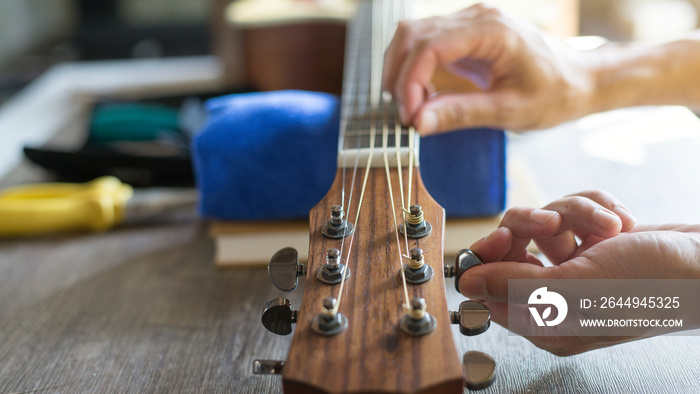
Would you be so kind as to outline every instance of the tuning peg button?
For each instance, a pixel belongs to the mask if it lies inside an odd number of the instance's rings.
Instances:
[[[455,289],[461,294],[459,287],[459,280],[464,273],[469,269],[475,266],[484,264],[483,263],[479,256],[469,249],[463,249],[457,253],[454,266],[449,265],[445,266],[445,277],[450,278],[455,277]]]
[[[495,362],[493,358],[484,353],[476,351],[469,351],[464,353],[463,358],[463,380],[464,386],[471,390],[480,390],[488,387],[495,381]]]
[[[291,247],[286,247],[276,252],[272,257],[268,266],[268,273],[273,284],[281,290],[289,292],[295,289],[298,283],[298,276],[305,275],[306,271],[306,265],[299,263],[297,250]]]
[[[292,310],[290,300],[283,298],[277,298],[267,302],[263,308],[262,317],[262,324],[269,331],[279,335],[289,335],[292,331],[292,324],[297,322],[297,312],[299,311]]]
[[[460,331],[463,335],[472,336],[480,334],[484,332],[490,327],[491,315],[489,308],[479,302],[468,300],[461,303],[457,312],[450,312],[451,320],[453,324],[459,324],[460,328]]]

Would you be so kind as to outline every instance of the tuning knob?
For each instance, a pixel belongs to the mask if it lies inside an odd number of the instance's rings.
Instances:
[[[478,265],[482,265],[483,263],[479,256],[469,249],[463,249],[457,253],[454,266],[449,265],[445,266],[445,277],[450,278],[455,277],[455,287],[457,291],[461,293],[459,289],[459,280],[461,277],[468,269]]]
[[[258,375],[277,375],[281,374],[284,366],[286,362],[279,360],[264,360],[256,359],[253,363],[253,374]]]
[[[417,337],[428,334],[434,330],[437,324],[436,320],[431,314],[426,311],[426,301],[422,298],[413,298],[411,301],[410,312],[402,317],[399,324],[399,328],[404,332],[409,335]]]
[[[297,322],[297,312],[299,311],[292,310],[290,300],[283,298],[277,298],[267,302],[263,308],[262,317],[262,323],[265,328],[271,332],[280,335],[289,335],[292,331],[292,324]]]
[[[480,390],[488,387],[495,381],[495,362],[493,358],[484,353],[476,351],[469,351],[463,354],[463,382],[464,386],[471,390]]]
[[[491,314],[488,307],[478,302],[469,300],[461,303],[457,312],[451,311],[450,316],[452,324],[459,324],[460,328],[460,331],[463,335],[472,336],[480,334],[484,332],[489,328],[491,319]]]
[[[306,265],[299,263],[297,250],[291,247],[286,247],[276,252],[272,257],[268,266],[268,273],[273,284],[281,290],[289,292],[295,289],[298,283],[298,277],[306,274]]]

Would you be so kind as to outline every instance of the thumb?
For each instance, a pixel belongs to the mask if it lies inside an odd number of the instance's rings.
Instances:
[[[468,298],[507,303],[509,301],[508,296],[508,285],[509,279],[552,279],[561,277],[559,272],[562,268],[559,266],[554,266],[544,267],[532,264],[516,262],[495,262],[473,267],[463,274],[459,282],[459,288],[461,293]]]
[[[509,118],[502,113],[504,96],[500,94],[491,92],[476,92],[472,93],[444,93],[432,97],[419,109],[414,122],[418,131],[423,136],[459,129],[481,127],[507,128],[505,122]]]

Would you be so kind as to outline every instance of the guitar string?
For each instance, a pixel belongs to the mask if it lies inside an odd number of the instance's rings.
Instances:
[[[392,115],[393,115],[395,132],[396,152],[397,168],[402,169],[402,164],[400,150],[403,127],[399,121],[397,121],[397,111],[395,106]],[[405,9],[401,5],[405,4],[398,0],[394,0],[392,4],[392,20],[395,26],[398,22],[398,21],[405,17]],[[404,195],[403,172],[402,170],[398,172],[399,187],[402,192],[400,193],[401,203],[401,210],[403,223],[406,223],[406,214],[407,212],[406,199]],[[406,247],[406,255],[410,255],[407,232],[404,230],[404,243]],[[412,167],[409,165],[409,171],[412,171]],[[387,42],[391,38],[387,37]]]
[[[381,63],[371,62],[370,76],[369,113],[369,151],[355,218],[356,229],[358,224],[370,170],[376,148],[377,116],[377,110],[383,102],[383,93],[381,89]],[[388,128],[386,116],[384,116],[382,130],[384,142],[384,159],[393,217],[399,256],[400,267],[403,267],[401,248],[398,233],[398,227],[394,205],[394,200],[388,162],[387,148],[388,142]],[[377,41],[376,26],[382,27],[380,15],[375,9],[377,3],[385,4],[387,2],[372,2],[371,15],[372,19],[371,58],[376,59],[382,56],[387,40],[384,36],[379,36],[379,44]],[[409,185],[412,185],[413,166],[414,160],[413,143],[414,131],[411,127],[409,131]],[[336,313],[341,305],[344,292],[344,286],[346,279],[346,275],[342,275],[336,304],[332,312]],[[403,307],[408,308],[409,300],[408,289],[403,269],[400,269],[406,301]],[[352,251],[352,246],[354,242],[355,233],[354,231],[349,240],[348,251],[345,261],[349,262]],[[401,139],[400,134],[395,144],[398,151]],[[409,186],[407,192],[407,201],[410,201],[411,187]],[[405,202],[401,201],[402,211],[406,211]],[[408,252],[408,240],[406,236],[405,241]],[[403,184],[400,191],[403,197]],[[343,237],[341,248],[345,245]],[[401,167],[397,172],[402,173]],[[359,148],[355,154],[359,155]],[[360,138],[359,132],[356,138]],[[400,163],[400,158],[396,163]],[[357,159],[355,169],[357,169]],[[351,198],[353,193],[351,188]]]
[[[369,108],[369,138],[369,152],[359,198],[355,220],[355,226],[358,226],[362,205],[364,199],[366,187],[375,150],[377,125],[376,112],[375,110],[378,106],[380,98],[381,86],[375,82],[381,69],[377,70],[377,62],[375,61],[370,63],[370,77]],[[375,53],[377,49],[376,40],[374,39],[378,15],[374,8],[377,2],[372,2],[371,15],[371,24],[370,28],[371,34],[371,39],[370,58],[376,59]],[[345,280],[346,276],[342,274],[336,305],[333,312],[337,312],[342,302]],[[356,231],[350,237],[346,262],[349,262]]]
[[[410,302],[406,277],[403,268],[405,256],[401,253],[401,245],[399,233],[399,227],[397,219],[391,174],[388,157],[388,150],[389,122],[386,102],[389,94],[385,92],[376,94],[381,94],[380,101],[382,110],[383,156],[389,194],[389,205],[390,203],[393,218],[394,230],[398,255],[398,259],[402,282],[402,286],[405,298],[405,302],[403,307],[407,309]],[[382,13],[383,18],[378,34],[373,34],[374,47],[380,47],[376,50],[383,50],[388,42],[386,34],[388,33],[390,21],[387,20],[390,14],[385,6]],[[401,141],[398,137],[394,143],[397,155],[397,161],[396,165],[399,182],[399,194],[403,201],[403,192],[402,171],[400,156],[400,145]],[[381,89],[380,82],[373,81],[378,85],[376,89]],[[381,2],[383,6],[389,2]],[[380,55],[382,53],[377,54],[376,52],[372,55]],[[408,243],[406,242],[407,252],[408,250]],[[379,40],[378,44],[375,42]]]
[[[353,85],[350,91],[354,91],[354,95],[350,94],[355,105],[346,107],[353,116],[360,106],[359,98],[360,96],[359,91],[361,87],[357,70],[359,66],[357,63],[359,53],[349,56],[353,63],[353,67],[348,67],[349,71],[348,79],[349,83]],[[355,157],[347,208],[343,205],[347,217],[349,217],[352,200],[354,193],[354,189],[359,162],[361,143],[361,134],[356,133],[355,137],[356,141]],[[348,44],[351,51],[359,52],[359,45],[358,38],[359,34],[349,34],[350,38]],[[342,298],[345,279],[344,273],[341,279],[336,305],[332,313],[336,313],[339,308]],[[364,18],[355,18],[355,22],[352,27],[354,32],[360,32],[362,26],[356,26],[355,23],[360,24],[364,22]],[[351,247],[355,232],[352,232],[351,239],[348,248],[348,253],[345,259],[346,267],[349,267],[349,260]],[[340,258],[342,258],[346,237],[342,237],[339,253]],[[347,133],[347,119],[345,119],[345,124],[342,143],[344,144]],[[343,178],[342,192],[344,201],[345,190],[346,186],[345,182],[345,178]],[[355,231],[357,231],[357,219],[359,216],[359,203],[357,216],[355,222]],[[345,160],[343,166],[343,172],[346,173]],[[344,155],[344,160],[347,156],[348,155]]]
[[[361,144],[361,139],[359,135],[355,136],[356,141],[355,156],[347,206],[344,201],[346,185],[345,177],[345,173],[347,169],[346,164],[347,154],[343,155],[342,204],[342,206],[348,218],[352,204],[352,200],[359,161]],[[349,94],[355,106],[343,106],[352,112],[352,107],[357,109],[360,85],[356,80],[357,76],[357,63],[356,59],[358,58],[357,53],[352,54],[354,55],[349,56],[348,63],[353,62],[352,66],[346,67],[349,73],[348,78],[348,85],[352,85],[350,91],[354,91],[356,94]],[[350,49],[354,52],[359,52],[359,48],[357,48],[357,35],[350,34],[348,44]],[[343,149],[347,135],[347,118],[344,117],[343,139],[341,149]],[[342,237],[340,251],[339,255],[342,259],[346,237]],[[360,26],[354,26],[355,23],[360,24],[363,18],[356,18],[353,27],[357,32]]]
[[[415,127],[409,125],[408,130],[409,160],[408,171],[409,169],[408,180],[408,185],[414,185],[413,184],[413,169],[415,165],[415,144],[416,132]],[[412,0],[407,0],[402,3],[405,7],[402,7],[402,13],[401,17],[406,18],[410,17],[409,11],[412,7],[411,4]],[[406,202],[410,204],[411,198],[411,194],[412,188],[409,186],[406,191],[407,193]],[[408,207],[404,205],[403,209],[404,213],[408,212]],[[406,237],[406,243],[408,246],[407,235]]]
[[[401,124],[397,119],[397,110],[394,105],[394,122],[396,134],[396,147],[397,165],[399,177],[401,201],[401,207],[403,223],[406,223],[407,204],[411,201],[412,178],[414,163],[412,159],[414,156],[413,141],[414,135],[411,135],[409,128],[409,137],[408,141],[409,149],[409,161],[408,168],[409,176],[407,190],[407,196],[405,201],[403,197],[404,193],[403,174],[400,151],[401,139],[403,128]],[[410,0],[403,1],[393,0],[393,30],[395,30],[398,23],[401,19],[407,19],[408,15],[407,7],[411,9]],[[406,301],[405,308],[409,309],[409,302],[404,270],[401,269],[403,284],[406,295]],[[404,231],[404,242],[406,249],[406,258],[410,255],[408,236],[406,231]],[[386,36],[387,44],[392,36]]]
[[[376,133],[376,127],[374,123],[370,123],[370,145],[368,158],[366,166],[361,190],[359,198],[355,220],[355,226],[357,227],[361,211],[362,203],[364,198],[367,182],[374,153]],[[337,302],[333,312],[337,312],[341,304],[346,275],[342,275]],[[351,251],[352,253],[352,245],[357,231],[354,231],[350,237],[348,248],[348,252],[346,258],[346,262],[349,262]]]

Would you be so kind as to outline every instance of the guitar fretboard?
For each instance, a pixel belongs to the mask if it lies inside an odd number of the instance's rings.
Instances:
[[[419,138],[417,134],[399,123],[395,105],[388,93],[382,91],[381,85],[383,56],[399,21],[408,17],[410,2],[391,0],[363,0],[359,2],[358,15],[348,27],[348,32],[343,90],[338,161],[339,167],[345,167],[354,162],[367,163],[371,151],[375,151],[369,166],[376,167],[385,165],[382,153],[387,152],[390,166],[397,166],[397,151],[402,163],[408,163],[412,150],[414,158],[413,165],[418,165]]]

